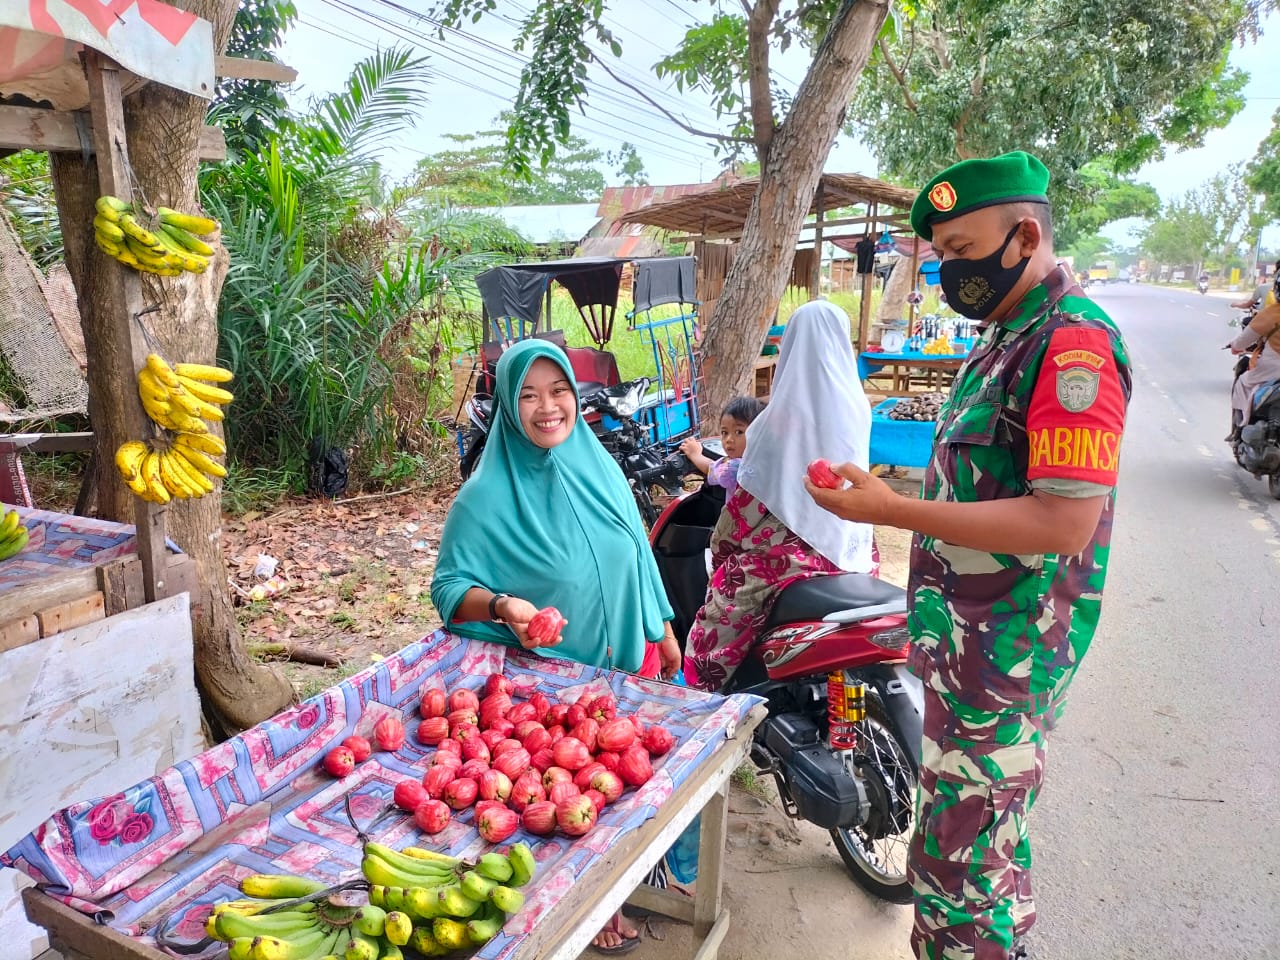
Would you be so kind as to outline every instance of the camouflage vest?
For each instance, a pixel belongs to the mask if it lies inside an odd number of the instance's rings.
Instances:
[[[914,641],[911,668],[928,684],[958,701],[986,711],[1042,709],[1073,674],[1092,639],[1099,616],[1114,509],[1113,489],[1089,545],[1078,555],[1000,555],[959,547],[917,533],[912,545],[909,624]],[[922,494],[925,499],[970,502],[1029,495],[1026,415],[1052,332],[1067,324],[1086,324],[1107,331],[1126,403],[1132,382],[1124,342],[1113,323],[1060,267],[1027,295],[1009,320],[987,325],[959,373],[938,418],[932,462],[926,472]]]

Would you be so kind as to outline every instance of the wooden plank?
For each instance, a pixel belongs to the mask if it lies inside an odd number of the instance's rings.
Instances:
[[[221,56],[216,56],[215,61],[215,75],[220,78],[263,80],[274,82],[291,83],[297,79],[297,70],[284,64],[271,61]]]
[[[140,560],[136,555],[119,558],[96,568],[99,586],[104,597],[105,609],[108,616],[113,616],[141,605],[144,601],[142,582],[142,569]]]
[[[52,946],[66,957],[78,954],[94,960],[154,960],[162,955],[157,951],[145,946],[105,925],[95,924],[91,919],[34,888],[27,888],[22,894],[24,908],[30,921],[49,930]]]
[[[118,65],[94,51],[87,51],[85,60],[100,190],[128,203],[133,200],[133,187],[129,171],[125,122],[120,90],[120,73]],[[117,361],[124,367],[113,372],[116,377],[131,383],[136,372],[143,367],[149,350],[138,330],[136,321],[143,308],[140,274],[124,265],[105,264],[104,274],[108,279],[107,291],[114,315],[112,322]],[[157,584],[165,572],[165,508],[134,497],[137,549],[143,565],[144,595],[149,602],[161,596]],[[126,436],[149,437],[151,425],[135,390],[127,390],[124,402]]]
[[[105,618],[103,595],[100,591],[89,596],[78,598],[37,612],[36,616],[39,623],[41,636],[46,637],[100,620]]]
[[[72,432],[67,433],[42,434],[38,438],[28,445],[26,449],[33,452],[76,452],[93,450],[93,432]]]
[[[0,106],[0,149],[28,149],[53,152],[80,152],[83,146],[76,123],[76,113],[29,107]],[[203,161],[220,161],[226,159],[226,145],[222,130],[215,126],[207,125],[202,128],[198,146],[198,158]]]
[[[700,824],[699,874],[694,893],[694,917],[693,924],[695,936],[702,939],[709,937],[722,910],[722,889],[723,853],[727,836],[728,806],[728,786],[727,781],[704,807]]]
[[[6,623],[55,604],[90,594],[99,589],[94,568],[86,567],[52,574],[23,585],[21,589],[11,590],[0,596],[0,623]]]
[[[0,652],[10,650],[31,642],[39,638],[40,634],[38,618],[32,614],[0,625]]]

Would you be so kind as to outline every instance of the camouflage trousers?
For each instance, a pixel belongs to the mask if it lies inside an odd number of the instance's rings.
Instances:
[[[922,755],[916,807],[916,831],[909,850],[908,874],[914,890],[915,918],[911,941],[918,960],[1006,960],[1015,940],[1026,933],[1036,919],[1031,889],[1031,853],[1026,820],[1043,780],[1047,736],[1062,711],[1063,696],[1041,712],[986,712],[959,703],[926,685]]]

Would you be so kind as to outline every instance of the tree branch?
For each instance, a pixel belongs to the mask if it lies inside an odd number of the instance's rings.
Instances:
[[[918,113],[918,106],[912,96],[905,79],[905,73],[897,67],[883,38],[879,38],[877,42],[878,48],[891,74],[902,90],[907,108],[914,113]]]
[[[698,129],[677,117],[646,93],[644,89],[626,80],[613,71],[604,60],[593,54],[591,59],[598,65],[615,81],[633,91],[682,129],[695,136],[732,143],[751,143],[748,138]]]
[[[772,92],[769,77],[769,29],[778,11],[780,0],[758,0],[750,13],[748,24],[748,77],[751,102],[750,108],[755,145],[763,168],[775,130]]]

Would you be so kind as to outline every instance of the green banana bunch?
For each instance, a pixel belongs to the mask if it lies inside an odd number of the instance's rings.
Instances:
[[[414,888],[430,888],[456,882],[458,878],[455,865],[446,860],[419,858],[370,841],[364,845],[361,867],[363,875],[373,884],[389,887]]]
[[[29,530],[21,523],[17,510],[10,510],[4,514],[3,518],[0,522],[0,561],[6,560],[20,553],[27,545],[29,538]]]
[[[103,195],[96,200],[94,217],[95,242],[104,252],[134,269],[160,276],[177,276],[183,272],[204,273],[215,250],[199,236],[214,233],[219,227],[216,221],[163,207],[159,207],[151,229],[138,220],[139,212],[133,205],[110,195]]]

